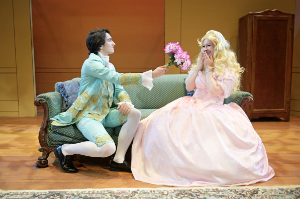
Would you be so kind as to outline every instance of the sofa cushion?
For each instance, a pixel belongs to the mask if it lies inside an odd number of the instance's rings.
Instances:
[[[76,78],[71,79],[73,80],[68,80],[64,82],[80,82],[80,79],[82,78],[78,77]],[[59,92],[58,84],[62,82],[57,82],[55,85],[55,92]]]
[[[141,120],[145,119],[147,117],[153,112],[157,110],[158,109],[139,109],[141,112]]]
[[[195,91],[193,90],[191,91],[187,91],[187,96],[193,96],[193,95]]]
[[[195,91],[195,90],[190,91],[186,90],[187,94],[187,96],[193,96],[193,95]],[[184,82],[186,79],[187,78],[184,78]]]
[[[52,126],[52,129],[48,129],[47,138],[47,142],[49,146],[59,146],[65,144],[70,144],[82,142],[87,140],[79,130],[75,124],[71,124],[73,125],[63,126]],[[119,131],[115,132],[114,128],[105,128],[108,133],[112,138],[116,144],[117,146],[118,141]],[[47,125],[50,126],[50,125],[51,124]]]
[[[72,105],[75,100],[77,99],[79,90],[80,84],[79,82],[74,82],[68,81],[70,82],[58,82],[57,85],[59,89],[59,91],[62,96],[62,112],[64,112],[68,110]]]
[[[87,140],[78,129],[74,123],[73,125],[63,126],[52,126],[52,129],[49,129],[47,135],[47,142],[49,146],[59,146],[65,144],[72,144],[82,142]],[[51,126],[50,124],[47,126]]]

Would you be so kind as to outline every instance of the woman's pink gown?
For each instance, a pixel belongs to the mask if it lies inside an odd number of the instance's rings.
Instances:
[[[214,73],[217,84],[223,89],[223,93],[214,97],[207,92],[205,77],[200,71],[195,81],[196,83],[196,90],[193,97],[188,96],[180,98],[168,104],[162,108],[154,112],[149,116],[140,122],[134,140],[132,150],[132,172],[135,179],[141,181],[159,185],[182,186],[217,186],[240,185],[247,185],[261,181],[266,181],[270,179],[275,175],[274,170],[268,165],[268,158],[263,144],[248,118],[242,109],[236,103],[231,103],[227,105],[223,105],[223,100],[229,96],[236,80],[235,76],[227,69],[222,76],[218,76]]]

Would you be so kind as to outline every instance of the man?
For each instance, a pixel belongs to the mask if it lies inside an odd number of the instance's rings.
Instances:
[[[134,108],[127,93],[122,86],[135,85],[143,85],[150,90],[153,86],[152,79],[163,75],[168,69],[163,66],[156,68],[152,73],[152,70],[142,73],[133,73],[121,74],[116,72],[114,67],[109,61],[109,54],[113,54],[115,44],[112,39],[110,32],[106,29],[94,29],[88,35],[86,41],[86,45],[90,53],[88,58],[83,64],[81,72],[80,88],[78,97],[69,109],[65,112],[58,115],[50,119],[53,120],[52,125],[63,126],[75,123],[78,128],[89,141],[73,144],[65,144],[56,148],[54,152],[60,163],[61,168],[66,172],[71,173],[75,173],[79,171],[73,166],[72,158],[74,154],[80,154],[93,157],[106,157],[116,153],[110,164],[110,171],[124,171],[131,172],[130,166],[124,159],[127,150],[135,134],[141,115],[140,111]],[[120,131],[117,150],[114,142],[106,131],[104,127],[114,127],[123,125]],[[111,108],[116,104],[118,108]]]

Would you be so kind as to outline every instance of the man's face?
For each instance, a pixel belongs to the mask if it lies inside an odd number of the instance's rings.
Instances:
[[[109,35],[111,34],[106,33],[106,38],[105,43],[104,45],[100,47],[100,51],[103,55],[108,56],[106,55],[112,54],[114,53],[114,49],[115,43],[113,41],[111,36]]]

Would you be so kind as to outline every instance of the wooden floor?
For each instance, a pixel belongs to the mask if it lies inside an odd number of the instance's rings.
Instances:
[[[39,146],[38,139],[38,134],[42,120],[42,113],[39,112],[38,117],[24,118],[0,117],[0,189],[5,190],[30,190],[34,189],[38,190],[53,189],[74,189],[97,188],[114,188],[125,187],[129,188],[156,187],[163,187],[140,182],[133,179],[132,174],[123,172],[112,172],[108,170],[108,159],[98,158],[83,158],[82,162],[75,162],[75,166],[79,168],[79,173],[73,174],[63,173],[60,168],[52,152],[49,158],[49,167],[45,168],[35,168],[36,159],[42,154],[38,150]],[[289,123],[278,119],[271,119],[257,120],[252,122],[255,129],[262,139],[268,155],[270,166],[274,169],[276,174],[274,178],[267,182],[254,184],[253,186],[295,185],[300,185],[300,117],[292,117]]]

